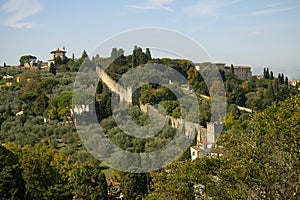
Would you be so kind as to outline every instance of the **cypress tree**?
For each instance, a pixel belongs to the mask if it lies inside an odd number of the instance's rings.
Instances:
[[[113,59],[116,59],[118,57],[118,53],[117,48],[113,48],[111,52],[111,56],[109,56]]]
[[[137,65],[137,59],[136,50],[134,50],[132,56],[132,67],[136,67]]]
[[[55,77],[56,73],[56,68],[54,64],[52,63],[51,62],[49,72],[53,74]]]
[[[147,59],[148,61],[152,59],[150,49],[148,48],[146,48],[146,53]]]
[[[86,51],[84,50],[81,57],[83,59],[88,58],[88,55]]]
[[[118,57],[123,56],[124,56],[124,51],[121,47],[119,50],[118,48]]]
[[[278,82],[281,83],[281,74],[279,72],[277,79]]]
[[[142,49],[139,53],[138,61],[138,65],[142,65],[147,63],[148,59],[145,53],[142,52]]]
[[[280,79],[281,84],[284,84],[284,74],[282,72],[281,77],[281,81]]]
[[[269,79],[270,78],[269,69],[268,67],[266,70],[266,77],[264,78]]]
[[[272,70],[270,73],[270,79],[273,80],[274,79],[274,75]]]

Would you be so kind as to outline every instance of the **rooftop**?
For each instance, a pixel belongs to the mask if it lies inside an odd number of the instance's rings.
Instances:
[[[234,69],[251,69],[251,67],[249,66],[233,66]],[[227,69],[232,67],[230,66],[225,66],[226,69],[227,67]]]
[[[66,53],[66,52],[65,48],[61,49],[57,48],[57,49],[50,52],[51,54],[56,53]]]

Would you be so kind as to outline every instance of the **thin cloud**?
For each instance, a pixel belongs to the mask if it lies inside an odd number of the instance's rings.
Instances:
[[[274,2],[269,4],[265,7],[271,8],[283,5],[285,3],[281,2]]]
[[[254,16],[258,16],[272,14],[283,12],[289,11],[294,9],[293,7],[289,7],[287,8],[269,8],[261,10],[255,11],[250,13],[250,15]]]
[[[42,5],[40,1],[38,0],[6,0],[6,2],[5,2],[1,5],[0,10],[3,14],[1,15],[4,15],[4,19],[0,21],[0,25],[4,26],[8,26],[14,28],[32,28],[34,24],[33,22],[29,21],[23,21],[27,18],[37,13],[42,9]]]
[[[224,0],[199,0],[196,4],[188,6],[184,8],[183,9],[183,13],[190,17],[208,17],[219,18],[221,14],[222,16],[221,9],[222,8],[229,5],[234,4],[241,2],[241,0],[234,0],[230,1]]]
[[[128,7],[135,8],[135,9],[150,10],[164,10],[169,12],[173,12],[174,10],[170,7],[166,5],[173,3],[172,2],[175,0],[148,0],[145,4],[137,5],[128,5]]]
[[[265,24],[252,27],[251,28],[251,29],[260,30],[266,30],[279,28],[294,27],[298,27],[300,24],[300,22],[296,21],[290,21],[288,22],[281,22],[277,23]]]
[[[254,11],[250,13],[250,15],[255,16],[268,15],[282,12],[286,12],[295,9],[295,7],[290,7],[292,6],[287,7],[285,2],[272,2],[274,3],[267,4],[264,9]]]
[[[199,1],[196,5],[192,5],[184,8],[183,11],[186,14],[191,17],[215,17],[215,18],[219,15],[218,10],[220,5],[215,1]]]

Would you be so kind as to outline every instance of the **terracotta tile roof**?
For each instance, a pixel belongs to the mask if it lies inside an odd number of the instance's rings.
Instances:
[[[51,51],[51,55],[53,53],[66,53],[66,51],[64,50],[59,49]]]

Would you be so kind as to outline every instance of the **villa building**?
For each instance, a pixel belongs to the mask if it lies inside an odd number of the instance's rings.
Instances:
[[[59,49],[59,48],[56,50],[50,52],[51,54],[51,58],[52,59],[48,60],[48,67],[50,67],[51,63],[55,64],[55,58],[60,57],[62,59],[66,56],[67,50],[66,52],[65,47],[61,48],[63,49]]]
[[[228,71],[233,69],[235,75],[240,79],[244,81],[249,81],[252,76],[252,74],[251,67],[249,66],[225,66],[225,71]]]
[[[227,67],[225,63],[217,62],[219,63],[211,63],[220,70],[224,71],[228,71],[233,70],[234,74],[240,79],[244,81],[249,81],[252,76],[251,66],[233,66],[235,65],[228,66]],[[198,70],[199,72],[201,64],[204,64],[202,63],[194,63],[197,71]]]
[[[222,146],[216,146],[215,144],[211,144],[203,142],[200,143],[194,146],[190,147],[191,156],[191,160],[194,160],[198,158],[204,158],[202,157],[210,156],[215,157],[222,156],[224,152],[224,150]]]

